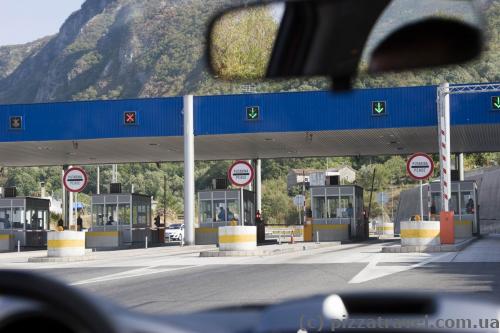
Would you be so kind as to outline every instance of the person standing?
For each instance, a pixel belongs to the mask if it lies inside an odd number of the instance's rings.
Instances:
[[[77,221],[77,230],[80,231],[83,229],[83,220],[80,214],[78,214]]]

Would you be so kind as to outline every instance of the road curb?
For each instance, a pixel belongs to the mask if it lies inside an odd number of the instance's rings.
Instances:
[[[32,257],[28,258],[28,262],[31,263],[52,263],[71,262],[75,262],[88,261],[95,260],[97,256],[91,255],[84,255],[86,256],[65,257]]]
[[[382,253],[424,253],[447,252],[458,252],[462,250],[478,239],[478,237],[473,237],[468,239],[467,239],[455,244],[451,244],[431,246],[405,246],[397,245],[382,247]]]
[[[329,242],[327,243],[322,243],[318,244],[312,243],[308,243],[300,244],[300,246],[288,247],[273,249],[260,249],[248,251],[221,251],[217,250],[207,251],[201,251],[199,257],[232,257],[255,256],[270,256],[283,254],[304,251],[323,248],[332,247],[340,247],[342,242]]]

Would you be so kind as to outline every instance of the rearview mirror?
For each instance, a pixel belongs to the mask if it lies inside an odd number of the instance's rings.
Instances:
[[[214,75],[220,79],[245,81],[306,76],[328,76],[333,79],[333,89],[349,89],[352,79],[358,74],[361,66],[375,73],[448,65],[472,60],[482,52],[482,37],[481,20],[469,0],[369,0],[304,0],[278,2],[242,7],[229,10],[214,18],[209,30],[208,53],[209,65]]]

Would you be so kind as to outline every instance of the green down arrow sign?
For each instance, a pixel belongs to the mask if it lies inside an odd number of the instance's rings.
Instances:
[[[386,102],[384,101],[375,101],[373,102],[372,103],[372,115],[377,116],[385,115],[387,114],[386,107]]]
[[[500,110],[500,96],[496,96],[492,97],[492,109],[495,110]]]
[[[259,118],[259,107],[257,106],[253,106],[255,107],[247,107],[246,110],[246,119],[249,120],[258,120]]]

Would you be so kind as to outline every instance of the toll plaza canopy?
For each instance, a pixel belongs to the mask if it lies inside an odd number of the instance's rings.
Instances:
[[[356,90],[348,93],[306,92],[207,96],[194,97],[195,158],[199,160],[237,159],[320,156],[339,156],[407,154],[418,151],[433,153],[438,151],[436,86],[410,87]],[[175,161],[183,161],[183,97],[51,103],[50,104],[0,105],[0,166],[20,166]],[[451,96],[451,152],[478,152],[497,151],[500,146],[500,108],[495,110],[493,101],[499,93],[482,92]]]

